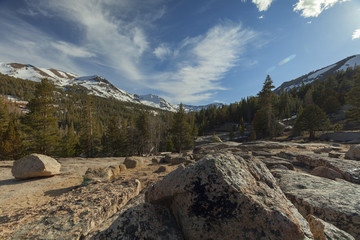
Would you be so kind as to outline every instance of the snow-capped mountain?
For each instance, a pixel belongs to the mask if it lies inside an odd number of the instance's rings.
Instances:
[[[71,86],[81,86],[87,89],[90,94],[101,97],[108,98],[113,98],[122,101],[142,104],[160,109],[174,112],[178,109],[178,105],[174,105],[169,103],[161,97],[152,94],[144,95],[133,95],[116,87],[103,77],[97,75],[89,76],[83,76],[81,77],[75,74],[53,69],[38,68],[30,64],[10,63],[0,63],[0,73],[8,75],[13,77],[30,80],[38,82],[42,79],[46,78],[53,82],[57,86],[65,88]]]
[[[293,88],[300,88],[303,84],[307,84],[311,83],[316,80],[318,80],[322,81],[326,80],[329,76],[334,75],[339,71],[346,71],[347,68],[356,66],[360,66],[360,55],[354,55],[340,61],[336,63],[315,71],[311,72],[296,79],[286,82],[285,82],[279,87],[274,90],[274,92],[279,94],[283,87],[285,91],[289,91]]]
[[[139,95],[135,94],[134,96],[137,100],[146,105],[166,110],[175,112],[176,111],[178,110],[179,106],[177,105],[171,104],[162,98],[156,95],[151,94],[143,95]]]
[[[210,103],[212,104],[198,106],[190,105],[186,105],[185,103],[184,107],[186,110],[187,111],[193,111],[191,112],[201,111],[202,109],[206,109],[210,107],[215,106],[217,108],[221,107],[225,104],[221,103]]]

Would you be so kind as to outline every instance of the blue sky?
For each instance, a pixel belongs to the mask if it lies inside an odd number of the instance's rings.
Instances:
[[[63,0],[59,1],[37,0],[0,0],[0,61],[26,63],[45,68],[54,68],[82,75],[100,75],[106,78],[116,86],[131,93],[144,94],[151,93],[159,95],[173,103],[204,104],[215,102],[232,103],[251,95],[257,95],[268,73],[276,86],[314,70],[327,66],[349,56],[360,53],[360,1],[356,0],[153,0]]]

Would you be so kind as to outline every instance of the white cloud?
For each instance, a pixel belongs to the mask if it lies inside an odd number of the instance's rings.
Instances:
[[[156,57],[163,61],[164,60],[172,54],[172,52],[167,44],[161,43],[163,44],[161,44],[156,48],[155,48],[153,52]]]
[[[78,57],[84,58],[93,57],[96,55],[92,53],[81,47],[79,47],[69,43],[61,41],[58,41],[56,42],[51,43],[51,45],[60,51],[64,54],[69,56]]]
[[[259,19],[263,19],[264,17],[264,15],[262,15],[257,18]]]
[[[252,0],[253,3],[256,4],[257,7],[259,11],[264,11],[268,10],[268,9],[270,6],[273,0]]]
[[[338,2],[345,2],[350,0],[299,0],[295,5],[293,10],[296,11],[300,11],[302,16],[306,18],[311,17],[316,17],[320,15],[323,11],[331,7]]]
[[[360,29],[356,29],[353,33],[352,38],[352,40],[356,39],[360,39]]]
[[[53,18],[60,18],[70,26],[77,29],[77,43],[60,40],[62,39],[50,39],[51,47],[56,49],[69,58],[76,57],[92,57],[92,64],[96,63],[104,66],[113,68],[117,73],[120,79],[126,80],[125,84],[132,85],[131,81],[141,82],[144,77],[142,62],[144,53],[149,50],[149,42],[145,29],[151,27],[152,22],[162,17],[165,13],[165,8],[160,4],[164,0],[154,0],[150,2],[144,2],[140,0],[123,0],[119,1],[113,0],[80,0],[74,1],[70,0],[56,1],[39,0],[35,2],[28,1],[28,9],[22,13],[29,15],[40,15]]]
[[[235,66],[244,52],[246,47],[256,38],[257,34],[251,30],[243,29],[240,24],[224,23],[226,24],[220,24],[212,28],[204,35],[184,39],[180,47],[180,52],[183,58],[179,61],[175,70],[171,72],[164,73],[154,77],[161,80],[155,83],[157,89],[161,90],[167,93],[169,99],[174,102],[197,102],[211,98],[217,90],[225,90],[221,86],[220,81],[228,71]]]
[[[252,4],[253,2],[257,7],[259,11],[265,11],[269,9],[267,8],[269,8],[271,4],[274,0],[252,0]],[[241,2],[245,2],[248,0],[241,0]]]

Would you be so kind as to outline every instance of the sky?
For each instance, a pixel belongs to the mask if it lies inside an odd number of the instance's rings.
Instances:
[[[240,101],[244,97],[256,95],[261,89],[267,75],[269,75],[277,88],[282,82],[291,80],[355,54],[360,54],[360,1],[356,0],[152,0],[65,0],[58,1],[38,0],[0,0],[0,62],[8,63],[13,62],[28,64],[43,68],[53,68],[83,76],[92,75],[101,75],[119,88],[133,94],[157,94],[172,103],[181,103],[199,105],[218,102],[227,104]]]

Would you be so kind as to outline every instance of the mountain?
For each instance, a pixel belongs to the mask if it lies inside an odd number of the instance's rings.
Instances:
[[[202,109],[206,109],[210,107],[215,106],[217,108],[218,108],[224,105],[225,104],[219,103],[210,103],[212,104],[198,106],[190,105],[186,105],[185,103],[184,108],[188,111],[194,111],[192,112],[201,111]]]
[[[275,94],[276,92],[278,95],[283,87],[285,91],[289,91],[294,88],[299,88],[304,84],[309,84],[317,80],[323,81],[327,79],[328,77],[332,75],[336,75],[338,71],[346,71],[347,68],[356,66],[360,66],[360,55],[355,55],[348,57],[338,62],[328,66],[315,71],[309,73],[293,80],[285,82],[280,86],[274,90]]]
[[[97,75],[89,76],[79,76],[75,74],[53,69],[39,68],[29,64],[11,63],[0,63],[0,73],[2,73],[13,77],[30,80],[38,82],[42,79],[46,78],[53,82],[57,86],[64,88],[71,86],[80,86],[86,88],[91,95],[107,98],[113,98],[122,101],[142,104],[164,110],[176,112],[178,108],[178,105],[174,105],[169,103],[161,97],[152,94],[144,95],[133,95],[116,87],[103,77]]]
[[[172,104],[171,104],[162,98],[156,95],[150,94],[144,95],[140,95],[134,94],[135,99],[136,99],[143,104],[157,108],[175,112],[178,108],[180,106]]]

